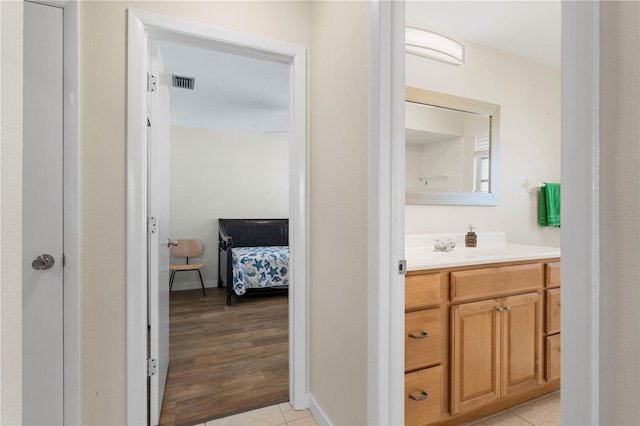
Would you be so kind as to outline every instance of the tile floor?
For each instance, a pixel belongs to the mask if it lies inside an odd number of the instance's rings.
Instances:
[[[551,394],[498,413],[493,415],[467,424],[466,426],[557,426],[561,425],[560,391]]]
[[[465,424],[467,426],[560,426],[560,391],[551,394],[473,422]],[[197,426],[278,426],[282,425],[301,426],[318,426],[316,421],[309,410],[294,411],[288,402],[270,406],[224,418],[217,419]]]
[[[299,426],[317,426],[318,424],[309,410],[294,411],[289,402],[284,402],[279,404],[266,407],[223,418],[213,420],[197,426],[278,426],[282,425]]]

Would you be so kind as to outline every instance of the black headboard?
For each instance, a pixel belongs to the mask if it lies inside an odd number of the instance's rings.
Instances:
[[[245,247],[268,246],[288,246],[288,219],[219,219],[219,238],[220,248],[225,250],[229,247]]]

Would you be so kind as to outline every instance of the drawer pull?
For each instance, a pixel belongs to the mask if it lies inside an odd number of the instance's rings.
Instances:
[[[428,332],[422,330],[420,335],[416,335],[412,333],[412,332],[408,334],[409,337],[415,339],[422,339],[428,337]]]
[[[421,396],[414,396],[413,393],[409,393],[409,398],[415,401],[420,401],[425,400],[429,397],[428,393],[423,390],[421,392]]]

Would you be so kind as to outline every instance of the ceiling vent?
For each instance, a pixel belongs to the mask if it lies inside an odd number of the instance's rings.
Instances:
[[[195,80],[193,77],[189,77],[174,75],[172,75],[172,79],[173,85],[174,88],[178,88],[192,90],[194,89]]]

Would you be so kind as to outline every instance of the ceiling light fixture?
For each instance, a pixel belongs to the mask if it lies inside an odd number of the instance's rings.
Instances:
[[[464,64],[464,57],[465,47],[460,43],[443,35],[415,27],[406,27],[405,38],[405,42],[406,52],[412,54],[456,65],[460,65]]]

